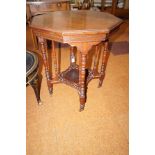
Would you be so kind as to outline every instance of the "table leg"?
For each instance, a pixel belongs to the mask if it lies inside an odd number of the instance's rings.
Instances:
[[[49,63],[47,57],[47,44],[46,40],[40,37],[38,37],[39,44],[39,48],[42,54],[43,61],[45,69],[45,74],[46,76],[48,89],[50,94],[54,93],[53,92],[53,84],[51,82],[51,78],[49,68]]]
[[[83,109],[84,110],[86,99],[87,98],[86,93],[87,88],[86,81],[87,80],[86,77],[87,79],[86,74],[86,63],[88,51],[92,48],[92,46],[97,44],[100,42],[87,42],[83,43],[73,43],[69,44],[72,46],[76,46],[78,51],[80,52],[79,55],[79,90],[80,106],[80,111],[79,109],[80,113]]]
[[[52,61],[54,62],[55,76],[57,79],[58,77],[58,73],[59,75],[58,70],[58,66],[56,53],[55,48],[55,43],[56,42],[52,41]]]
[[[80,95],[79,93],[80,97],[80,108],[79,112],[80,111],[84,110],[86,99],[86,56],[88,56],[84,53],[81,53],[80,51],[79,66],[79,79],[80,91]]]
[[[102,55],[102,61],[100,73],[99,83],[98,87],[101,87],[105,76],[105,72],[106,68],[109,55],[108,45],[109,41],[108,40],[102,43],[104,43],[104,49]]]
[[[58,52],[58,74],[60,74],[61,70],[61,43],[58,43],[58,49],[59,47]]]
[[[76,47],[72,47],[71,45],[70,50],[70,66],[75,66],[76,63],[74,49]]]
[[[95,76],[97,72],[98,74],[98,64],[99,62],[98,61],[99,57],[98,59],[99,55],[99,46],[97,44],[95,47],[95,52],[94,61],[93,72]]]

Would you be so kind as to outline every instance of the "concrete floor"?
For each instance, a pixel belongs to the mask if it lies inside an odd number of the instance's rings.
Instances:
[[[37,105],[36,99],[32,88],[28,86],[26,89],[27,93],[27,108],[26,115],[27,119],[26,123],[27,127],[27,155],[128,155],[128,145],[129,141],[128,136],[128,72],[128,61],[129,55],[127,54],[115,56],[111,54],[108,62],[105,79],[101,88],[97,88],[98,80],[94,80],[89,83],[87,97],[88,97],[85,109],[83,112],[79,112],[79,97],[76,90],[63,84],[54,85],[54,92],[52,96],[49,95],[46,83],[44,68],[42,68],[42,73],[43,77],[41,87],[41,97],[43,104],[40,106]],[[119,30],[111,37],[111,41],[128,41],[128,35],[129,27],[128,21],[125,21]],[[62,69],[65,69],[69,63],[69,49],[66,47],[62,47]],[[27,26],[27,49],[33,49],[29,28]]]

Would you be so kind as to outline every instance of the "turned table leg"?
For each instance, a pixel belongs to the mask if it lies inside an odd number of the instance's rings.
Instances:
[[[86,68],[87,56],[88,52],[92,47],[92,46],[97,44],[99,42],[93,42],[87,43],[89,42],[85,42],[83,43],[70,43],[70,45],[75,46],[76,46],[78,51],[79,51],[79,93],[80,103],[80,107],[79,111],[82,112],[80,111],[84,110],[86,100],[87,96],[86,97],[87,83],[86,85],[87,80],[86,77],[87,79],[86,74]]]
[[[70,66],[75,66],[76,63],[74,49],[76,48],[71,46],[70,49]]]
[[[40,37],[38,37],[39,44],[39,48],[42,54],[43,61],[45,69],[45,74],[46,76],[48,89],[50,94],[54,93],[53,92],[53,84],[51,82],[51,78],[49,68],[49,63],[47,57],[47,44],[46,40]]]
[[[98,72],[98,65],[99,61],[98,63],[99,55],[99,48],[97,44],[95,47],[95,52],[94,61],[93,72],[95,76]]]
[[[80,111],[84,110],[86,99],[86,55],[87,54],[83,53],[80,52],[79,67],[79,79],[80,91],[80,95],[79,93],[80,97]]]
[[[103,41],[104,47],[104,49],[102,55],[102,62],[100,72],[99,84],[98,87],[101,87],[105,76],[105,72],[106,68],[109,55],[109,52],[108,47],[109,41],[108,40],[104,42]]]
[[[54,63],[55,77],[58,78],[59,70],[61,69],[58,69],[57,56],[56,57],[55,44],[53,40],[52,42],[52,60]]]

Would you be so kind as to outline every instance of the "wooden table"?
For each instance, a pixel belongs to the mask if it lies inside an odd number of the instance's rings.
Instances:
[[[34,17],[31,23],[32,32],[38,37],[40,51],[42,54],[45,70],[49,92],[52,93],[53,91],[53,84],[59,82],[64,83],[72,87],[77,89],[79,93],[80,103],[80,110],[81,112],[84,108],[86,100],[86,94],[87,86],[90,81],[95,78],[99,78],[99,87],[101,86],[105,75],[105,70],[107,62],[108,52],[108,44],[109,34],[119,27],[122,22],[122,20],[110,14],[101,12],[89,11],[84,10],[82,11],[59,11],[46,14]],[[57,61],[56,54],[54,46],[54,41],[62,43],[68,43],[71,47],[71,57],[70,55],[71,60],[70,65],[68,69],[62,72],[60,72],[59,66]],[[52,40],[52,61],[54,62],[55,74],[54,78],[51,76],[49,62],[47,56],[47,45],[46,40]],[[96,49],[94,52],[95,56],[93,69],[86,68],[87,59],[87,55],[90,50],[94,45]],[[99,72],[97,69],[97,58],[99,54],[99,47],[104,47],[103,51],[102,62],[101,67]],[[76,64],[75,59],[74,50],[75,46],[79,52],[79,65]]]

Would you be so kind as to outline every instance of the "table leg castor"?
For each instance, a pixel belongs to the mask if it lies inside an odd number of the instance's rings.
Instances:
[[[80,104],[80,107],[79,112],[83,111],[84,110],[85,104]]]
[[[80,107],[79,112],[83,111],[85,107],[85,105],[86,99],[84,98],[80,98]]]
[[[53,93],[53,86],[49,86],[51,87],[48,87],[49,94],[52,95]]]

